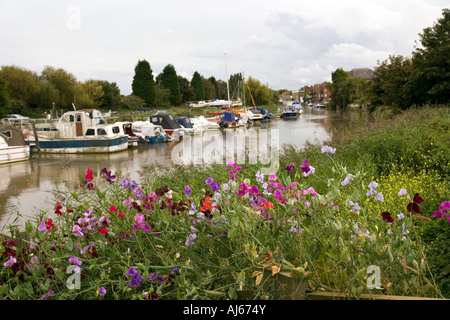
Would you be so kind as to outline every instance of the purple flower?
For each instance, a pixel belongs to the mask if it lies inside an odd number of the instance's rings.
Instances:
[[[375,195],[375,200],[378,202],[383,202],[384,200],[384,198],[382,194],[381,193],[377,193],[376,197]]]
[[[196,237],[196,235],[194,232],[193,234],[189,234],[189,235],[185,243],[186,246],[189,246],[193,244]]]
[[[106,294],[106,289],[104,287],[100,287],[99,290],[99,294],[103,296]]]
[[[8,260],[9,261],[7,261],[3,264],[5,268],[6,267],[10,267],[15,263],[16,263],[17,260],[11,256],[10,256]]]
[[[129,282],[129,286],[132,287],[138,287],[143,279],[139,274],[135,268],[129,268],[126,273],[126,275],[131,276],[133,276],[132,280]]]
[[[307,160],[306,158],[300,167],[302,170],[304,174],[308,174],[310,170],[309,162],[308,158]]]
[[[192,191],[190,187],[188,186],[190,185],[185,185],[184,189],[185,191],[186,196],[188,196],[192,194]]]
[[[348,185],[351,180],[353,180],[353,176],[350,174],[348,174],[345,179],[341,182],[341,185],[344,186]]]
[[[82,262],[75,256],[71,256],[68,260],[68,261],[77,265],[78,266],[80,266]]]
[[[407,190],[404,188],[400,189],[400,190],[398,194],[398,196],[402,196],[407,194]]]
[[[38,229],[40,232],[44,232],[47,231],[46,224],[44,219],[42,219],[38,228]]]
[[[157,272],[155,272],[151,274],[149,278],[151,281],[155,280],[157,277]]]
[[[291,164],[290,164],[286,167],[284,169],[290,172],[291,172],[295,169],[296,165],[295,163]]]
[[[334,154],[336,150],[336,148],[333,148],[329,146],[325,145],[326,146],[323,146],[321,150],[323,155],[323,153],[324,153],[331,154],[329,153]]]
[[[169,273],[174,274],[179,272],[179,269],[176,267],[173,269],[171,269],[173,270]]]

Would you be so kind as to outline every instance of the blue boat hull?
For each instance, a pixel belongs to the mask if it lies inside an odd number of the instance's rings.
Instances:
[[[39,145],[41,153],[107,153],[120,151],[128,149],[128,137],[126,136],[109,139],[66,139],[44,140],[39,140]],[[30,141],[30,145],[34,143],[34,141]]]

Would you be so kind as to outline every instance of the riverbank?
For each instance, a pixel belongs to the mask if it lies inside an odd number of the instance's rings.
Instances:
[[[355,300],[365,293],[428,297],[448,296],[445,273],[449,264],[439,253],[449,247],[449,225],[445,218],[437,218],[434,213],[442,203],[449,200],[448,188],[449,108],[410,110],[395,117],[367,118],[371,121],[345,131],[335,132],[325,148],[323,144],[310,144],[304,149],[287,148],[279,160],[278,171],[263,176],[260,169],[267,164],[237,164],[233,161],[202,168],[193,166],[177,166],[162,172],[142,171],[143,181],[139,185],[105,169],[100,172],[85,171],[85,184],[62,194],[64,200],[55,205],[55,211],[43,213],[34,224],[27,223],[26,228],[30,238],[23,248],[18,243],[2,242],[1,295],[14,299],[236,299],[241,291],[249,292],[257,299],[271,298],[271,290],[261,284],[263,269],[270,268],[274,274],[286,268],[293,270],[295,278],[305,281],[307,291],[325,290],[339,292]],[[373,287],[369,281],[368,266],[378,267],[379,286]],[[71,276],[66,273],[68,269],[77,271]]]

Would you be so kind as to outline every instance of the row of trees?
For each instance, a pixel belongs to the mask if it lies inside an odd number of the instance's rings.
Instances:
[[[83,82],[78,81],[74,75],[62,69],[46,66],[40,74],[17,66],[2,66],[0,70],[0,118],[4,117],[9,113],[18,113],[31,116],[38,116],[45,112],[57,112],[73,108],[72,103],[77,108],[93,108],[119,110],[135,110],[167,108],[171,106],[184,105],[188,102],[193,101],[220,99],[228,100],[228,95],[232,99],[242,98],[248,106],[253,104],[247,87],[247,83],[251,91],[256,104],[265,105],[277,102],[278,93],[263,85],[257,80],[250,78],[245,83],[241,73],[231,75],[228,83],[222,80],[217,80],[213,77],[205,78],[196,71],[190,81],[176,73],[175,67],[169,63],[155,78],[148,60],[139,60],[135,67],[132,85],[132,95],[122,95],[116,83],[103,80],[90,79]]]
[[[443,16],[433,26],[424,29],[420,36],[420,47],[415,48],[410,58],[399,55],[392,55],[386,60],[379,62],[370,81],[356,78],[350,78],[341,68],[336,70],[332,75],[332,81],[329,85],[331,92],[331,101],[330,106],[344,108],[351,103],[362,104],[369,104],[372,109],[382,105],[392,106],[403,109],[407,109],[413,105],[436,104],[448,104],[450,99],[450,9],[443,9]]]
[[[278,98],[277,92],[270,89],[251,77],[250,76],[246,83],[241,73],[234,74],[230,76],[228,83],[222,80],[217,80],[213,77],[205,78],[199,72],[195,71],[190,81],[187,79],[177,74],[174,66],[169,63],[155,79],[149,62],[145,60],[139,60],[135,68],[135,73],[132,84],[132,91],[134,96],[141,98],[146,106],[155,106],[160,107],[175,106],[192,101],[196,101],[220,99],[226,100],[230,99],[234,100],[239,98],[249,105],[253,103],[250,93],[251,91],[256,104],[261,105],[266,105],[276,102]]]

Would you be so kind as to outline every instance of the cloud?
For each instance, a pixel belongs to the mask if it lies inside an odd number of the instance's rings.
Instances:
[[[150,64],[155,75],[162,71],[167,64],[173,64],[177,72],[190,80],[195,70],[206,77],[213,76],[217,79],[226,80],[224,52],[227,53],[228,75],[239,72],[257,79],[274,89],[285,88],[293,89],[329,79],[332,71],[340,67],[374,67],[377,61],[387,59],[389,54],[410,55],[419,32],[436,22],[446,4],[440,0],[400,0],[396,1],[380,0],[348,0],[344,1],[318,0],[308,2],[295,0],[248,0],[244,1],[236,0],[176,0],[158,1],[132,0],[99,1],[1,0],[0,5],[0,40],[2,47],[0,58],[2,65],[15,64],[39,73],[45,65],[60,67],[72,73],[81,81],[91,78],[107,80],[118,84],[123,94],[131,94],[131,83],[137,61],[145,58]]]

